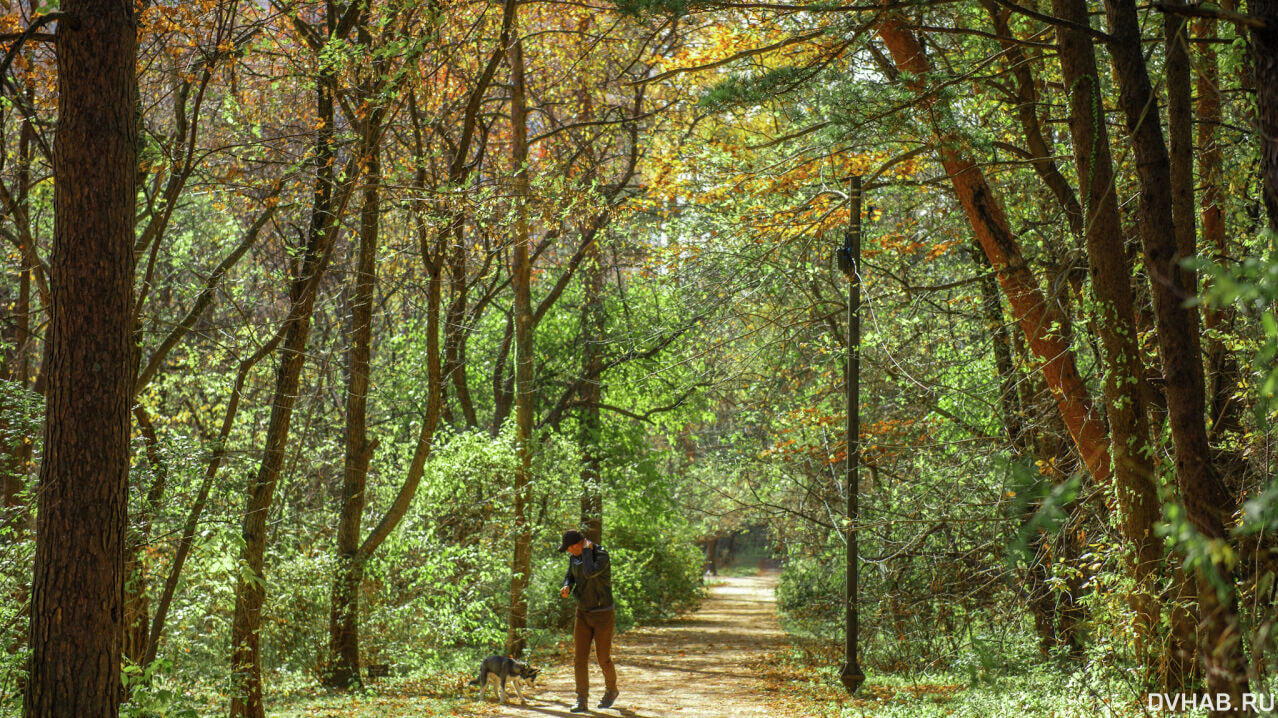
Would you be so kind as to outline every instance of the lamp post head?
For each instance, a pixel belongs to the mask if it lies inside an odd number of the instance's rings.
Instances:
[[[850,279],[852,277],[855,267],[852,255],[852,248],[849,243],[844,243],[836,252],[838,268],[842,273]]]

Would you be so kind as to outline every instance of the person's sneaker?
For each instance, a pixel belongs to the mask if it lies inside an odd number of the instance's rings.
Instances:
[[[596,708],[603,709],[611,707],[619,694],[618,692],[614,690],[606,693]]]
[[[569,710],[573,713],[583,713],[588,712],[587,703],[586,699],[578,697],[577,701]]]

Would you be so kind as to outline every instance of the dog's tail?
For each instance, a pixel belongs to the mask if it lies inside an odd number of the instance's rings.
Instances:
[[[481,666],[478,676],[467,684],[470,686],[475,686],[482,685],[484,681],[485,676],[487,672],[486,666]]]

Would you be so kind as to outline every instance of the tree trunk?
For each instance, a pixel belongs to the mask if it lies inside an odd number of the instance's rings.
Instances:
[[[1054,159],[1055,153],[1043,134],[1038,114],[1040,102],[1029,59],[1016,41],[1008,20],[1009,10],[990,0],[982,0],[1000,40],[1009,72],[1014,77],[1017,96],[1016,112],[1028,150],[1032,154],[1031,165],[1040,179],[1054,196],[1064,212],[1070,229],[1075,235],[1083,232],[1082,210],[1076,193],[1060,171]]]
[[[373,304],[376,282],[376,259],[380,218],[379,187],[381,178],[379,138],[382,110],[379,106],[370,109],[362,148],[366,155],[364,191],[360,219],[358,252],[350,311],[348,367],[345,425],[344,477],[336,542],[337,562],[330,603],[329,648],[330,664],[322,682],[330,688],[346,689],[360,686],[359,611],[359,588],[362,578],[362,562],[358,561],[367,476],[374,446],[367,436],[367,400],[371,359]],[[376,77],[364,81],[359,100],[365,104],[375,101]],[[361,29],[361,39],[367,43],[366,32]]]
[[[1138,630],[1145,647],[1153,648],[1159,620],[1156,583],[1163,557],[1162,541],[1153,532],[1161,513],[1150,450],[1150,432],[1142,392],[1144,369],[1137,344],[1131,264],[1127,255],[1116,193],[1108,134],[1102,113],[1103,99],[1092,39],[1087,33],[1059,25],[1057,32],[1060,63],[1065,86],[1069,88],[1069,125],[1077,174],[1086,183],[1082,190],[1086,209],[1084,233],[1097,315],[1096,330],[1101,339],[1105,374],[1104,392],[1115,478],[1113,488],[1124,536],[1132,548],[1132,571],[1137,583],[1131,601],[1140,623]],[[1053,14],[1078,25],[1088,24],[1088,12],[1083,0],[1052,0]]]
[[[514,295],[515,353],[515,404],[518,460],[513,483],[515,540],[512,567],[507,648],[510,655],[517,657],[522,654],[526,641],[527,602],[525,594],[531,572],[531,530],[527,515],[530,493],[533,416],[533,319],[530,290],[530,262],[527,206],[529,191],[525,69],[517,21],[511,28],[513,43],[507,40],[512,80],[511,107],[513,165],[515,172],[514,200],[516,213],[512,265],[512,287]]]
[[[59,113],[54,151],[55,226],[50,271],[51,306],[47,340],[47,397],[30,618],[30,671],[25,693],[24,714],[33,718],[89,718],[118,715],[123,619],[124,558],[134,349],[132,314],[134,259],[133,252],[137,139],[136,29],[133,4],[66,0],[60,9],[76,20],[61,20],[56,33]]]
[[[594,543],[602,543],[603,517],[602,465],[602,426],[600,408],[602,397],[602,375],[605,369],[605,336],[607,320],[604,293],[607,268],[598,241],[599,229],[587,221],[581,221],[579,229],[586,242],[578,265],[583,267],[583,296],[581,316],[582,356],[581,378],[578,394],[580,405],[578,442],[582,452],[581,487],[581,525],[587,537]],[[583,79],[577,89],[577,122],[584,125],[590,122],[594,112],[590,84]],[[583,36],[590,33],[594,17],[586,13],[578,20],[577,32]],[[586,144],[581,150],[590,166],[597,166],[598,161],[592,145]]]
[[[930,65],[916,37],[902,25],[899,17],[889,13],[879,24],[877,32],[889,49],[898,70],[913,77],[909,85],[933,114],[944,119],[933,127],[936,150],[978,240],[996,272],[1001,286],[1033,352],[1042,363],[1041,372],[1055,398],[1063,420],[1090,473],[1099,484],[1108,484],[1110,479],[1109,441],[1103,421],[1093,410],[1091,400],[1078,372],[1071,347],[1051,328],[1064,325],[1065,319],[1054,305],[1048,303],[1025,262],[1018,243],[980,168],[964,150],[962,138],[955,132],[942,130],[941,126],[954,127],[950,108],[937,102],[935,95],[927,94],[922,78],[930,72]]]
[[[9,530],[11,539],[16,542],[23,538],[30,515],[23,492],[30,469],[32,457],[32,442],[23,437],[1,448],[0,469],[3,473],[0,525]],[[32,269],[24,252],[18,276],[18,292],[5,332],[6,338],[12,345],[12,353],[5,357],[4,375],[22,391],[28,389],[30,368],[30,301]],[[18,195],[13,216],[20,242],[25,244],[30,236],[29,205],[31,146],[34,140],[34,129],[30,121],[24,120],[20,129],[16,181]],[[9,416],[21,410],[20,406],[6,407],[2,415]],[[0,426],[8,428],[6,417]]]
[[[251,484],[245,510],[242,533],[244,542],[232,629],[232,667],[234,684],[230,711],[233,718],[264,718],[259,650],[261,611],[265,600],[264,567],[267,516],[284,460],[291,419],[297,395],[319,278],[327,264],[336,227],[334,200],[334,174],[332,149],[333,119],[333,81],[331,75],[321,74],[317,79],[317,114],[322,123],[317,136],[315,188],[307,244],[290,288],[290,303],[262,459],[257,473]],[[341,205],[349,195],[349,186]]]
[[[1263,196],[1269,228],[1278,232],[1278,0],[1248,0],[1247,8],[1250,14],[1266,21],[1265,27],[1253,30],[1251,34],[1251,58],[1256,96],[1256,132],[1261,147]]]
[[[433,447],[433,439],[442,413],[443,395],[440,348],[440,314],[442,290],[440,251],[438,247],[431,249],[428,239],[429,235],[420,214],[414,213],[414,221],[417,229],[422,263],[429,276],[427,291],[427,405],[416,443],[416,447],[403,483],[387,511],[360,545],[355,561],[362,565],[380,546],[407,513],[424,472],[424,467]],[[418,169],[414,176],[413,191],[425,194],[425,149],[422,142],[420,123],[415,98],[410,106],[414,129],[415,153]]]
[[[581,448],[581,525],[585,526],[585,535],[596,544],[603,542],[602,424],[599,418],[599,403],[603,398],[603,339],[604,323],[607,319],[603,306],[603,261],[598,243],[591,242],[585,261],[585,298],[581,312],[581,378],[580,444]]]
[[[591,242],[585,257],[584,296],[581,321],[583,358],[580,397],[581,402],[579,443],[584,454],[581,475],[581,522],[591,542],[602,542],[603,519],[601,421],[599,405],[602,399],[602,374],[604,367],[604,337],[606,318],[603,295],[605,276],[602,254],[596,242]]]
[[[1227,263],[1230,257],[1224,214],[1223,177],[1223,159],[1218,137],[1222,114],[1217,51],[1209,40],[1215,37],[1217,25],[1215,17],[1194,21],[1194,35],[1204,42],[1197,43],[1198,69],[1196,76],[1197,102],[1195,108],[1197,131],[1199,178],[1202,188],[1200,217],[1205,251],[1211,251],[1217,263]],[[1205,336],[1204,341],[1209,392],[1209,439],[1213,446],[1219,446],[1225,434],[1241,435],[1244,402],[1234,400],[1235,390],[1240,379],[1237,358],[1225,346],[1221,336],[1233,324],[1232,308],[1212,306],[1204,309]],[[1232,496],[1242,496],[1241,479],[1245,470],[1245,463],[1239,451],[1221,450],[1216,463]]]
[[[465,326],[467,319],[467,304],[469,289],[467,279],[467,248],[464,243],[464,216],[459,213],[453,219],[447,235],[452,241],[449,257],[449,269],[451,300],[448,307],[445,329],[443,373],[447,381],[451,381],[466,428],[471,429],[478,425],[478,417],[470,394],[466,371],[465,340],[470,331]]]
[[[1204,540],[1228,540],[1226,524],[1230,498],[1211,466],[1205,419],[1204,391],[1197,309],[1183,304],[1195,295],[1191,277],[1179,267],[1185,236],[1177,230],[1171,159],[1164,143],[1157,108],[1140,45],[1140,27],[1135,4],[1130,0],[1106,0],[1106,12],[1113,41],[1109,48],[1120,88],[1119,100],[1132,141],[1140,185],[1140,229],[1153,300],[1169,420],[1174,447],[1177,482],[1187,518]],[[1234,583],[1230,567],[1199,566],[1197,580],[1203,658],[1209,692],[1229,694],[1237,706],[1247,688],[1246,664],[1235,606]],[[1209,576],[1213,572],[1226,589],[1223,600]]]

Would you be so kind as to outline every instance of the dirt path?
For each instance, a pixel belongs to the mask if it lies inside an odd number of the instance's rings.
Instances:
[[[748,718],[785,715],[798,707],[786,705],[785,697],[771,690],[746,665],[783,645],[784,637],[776,620],[774,594],[775,572],[751,577],[725,577],[717,580],[699,611],[677,621],[627,632],[615,639],[613,655],[617,668],[620,696],[612,709],[594,711],[593,706],[602,694],[602,676],[591,658],[591,705],[593,714],[641,718],[681,717],[686,718]],[[467,703],[464,708],[476,716],[577,716],[568,710],[575,698],[571,665],[544,667],[538,688],[526,693],[530,702],[522,707],[512,692],[510,705]]]

